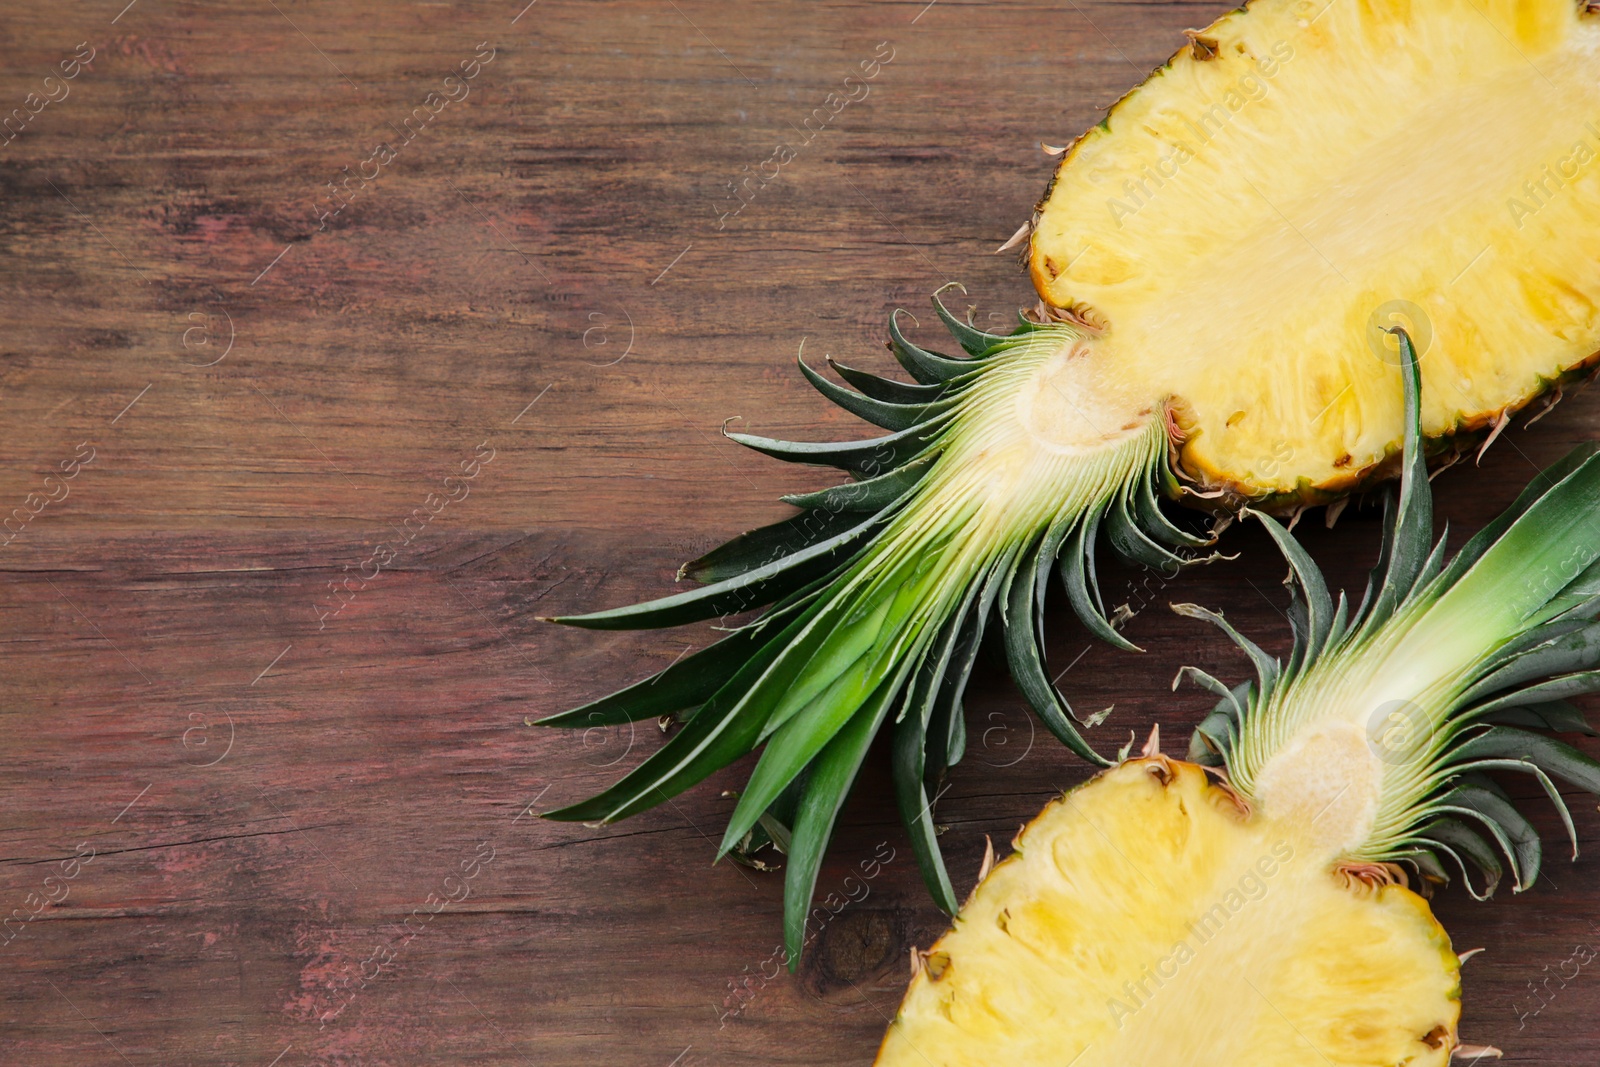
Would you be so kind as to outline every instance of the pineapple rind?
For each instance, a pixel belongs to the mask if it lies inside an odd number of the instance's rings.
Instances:
[[[1175,472],[1196,491],[1182,495],[1183,502],[1220,515],[1236,513],[1242,508],[1271,515],[1292,515],[1306,508],[1333,504],[1348,497],[1382,487],[1398,476],[1402,460],[1403,444],[1397,440],[1386,447],[1380,457],[1359,468],[1318,483],[1303,477],[1291,488],[1265,489],[1249,480],[1237,478],[1223,470],[1200,466],[1192,457],[1182,456],[1174,460]],[[1454,425],[1428,437],[1423,446],[1431,467],[1449,466],[1476,453],[1501,420],[1514,418],[1546,397],[1552,405],[1576,387],[1581,388],[1593,382],[1600,369],[1600,351],[1579,363],[1540,381],[1538,389],[1498,410],[1461,416]],[[1544,407],[1533,418],[1542,417]]]

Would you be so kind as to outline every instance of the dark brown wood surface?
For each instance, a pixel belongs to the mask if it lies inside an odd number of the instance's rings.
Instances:
[[[660,742],[656,725],[574,734],[525,725],[663,666],[709,636],[704,627],[639,635],[562,631],[533,616],[621,604],[668,591],[677,563],[786,510],[775,498],[828,477],[747,454],[717,434],[729,416],[765,433],[818,437],[859,428],[813,395],[792,368],[798,346],[882,368],[885,316],[952,280],[966,283],[981,320],[1001,323],[1032,296],[1012,258],[991,253],[1025,217],[1048,177],[1039,142],[1065,143],[1225,4],[1101,2],[784,4],[503,2],[382,4],[371,0],[67,0],[0,7],[0,112],[56,95],[0,151],[0,514],[39,510],[0,550],[4,757],[0,759],[0,914],[13,915],[0,950],[0,1062],[7,1064],[618,1064],[868,1064],[905,981],[907,951],[942,928],[918,878],[875,753],[820,877],[824,895],[868,864],[867,894],[827,925],[797,978],[776,973],[781,878],[710,860],[747,761],[659,809],[607,830],[543,822],[528,814],[596,790]],[[1526,1064],[1600,1062],[1600,977],[1565,961],[1600,938],[1600,864],[1590,852],[1523,895],[1476,906],[1456,888],[1437,903],[1459,946],[1489,949],[1466,968],[1464,1036]],[[1158,722],[1180,739],[1208,702],[1167,682],[1184,661],[1238,677],[1245,667],[1216,635],[1165,611],[1173,597],[1222,607],[1248,631],[1282,642],[1280,567],[1260,534],[1233,530],[1226,546],[1245,555],[1162,587],[1121,571],[1106,579],[1142,610],[1130,626],[1142,659],[1093,643],[1056,607],[1050,656],[1074,700],[1118,709],[1094,737],[1105,748]],[[983,666],[970,707],[972,746],[938,808],[960,892],[975,876],[987,834],[999,842],[1086,769],[1031,725],[1001,668]],[[1465,533],[1510,501],[1535,468],[1600,430],[1592,394],[1436,481],[1441,510]],[[736,216],[728,188],[770,159],[865,61],[888,56],[875,75]],[[1335,532],[1305,530],[1311,550],[1352,583],[1375,549],[1376,521],[1352,509]],[[1584,802],[1578,827],[1600,854],[1600,817]],[[59,64],[93,53],[70,81]]]

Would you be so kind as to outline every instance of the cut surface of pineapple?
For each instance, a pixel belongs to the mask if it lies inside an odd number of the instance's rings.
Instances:
[[[1313,501],[1354,486],[1396,449],[1399,423],[1398,357],[1386,326],[1408,327],[1424,360],[1424,436],[1481,428],[1525,404],[1600,350],[1600,17],[1571,0],[1429,0],[1388,4],[1355,0],[1259,0],[1217,21],[1121,102],[1065,156],[1035,222],[1029,264],[1040,295],[1059,308],[1085,305],[1105,327],[1096,357],[1156,397],[1170,396],[1189,435],[1178,462],[1201,483],[1251,496],[1286,494]]]
[[[1019,836],[1015,853],[996,866],[965,906],[953,930],[928,951],[880,1051],[878,1067],[965,1067],[969,1065],[1123,1067],[1130,1064],[1233,1063],[1270,1067],[1324,1063],[1345,1067],[1443,1066],[1455,1045],[1459,1006],[1458,959],[1424,901],[1400,885],[1375,886],[1335,873],[1326,854],[1296,825],[1246,813],[1235,795],[1198,766],[1157,756],[1127,761],[1053,803]]]

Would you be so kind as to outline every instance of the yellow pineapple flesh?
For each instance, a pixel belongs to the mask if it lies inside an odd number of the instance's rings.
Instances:
[[[1257,1067],[1443,1065],[1451,1058],[1459,1012],[1458,960],[1422,898],[1397,885],[1374,886],[1333,871],[1319,845],[1297,825],[1247,813],[1235,794],[1194,764],[1156,757],[1127,761],[1053,803],[1018,836],[1015,853],[997,865],[963,908],[953,930],[926,953],[877,1059],[879,1067],[961,1067],[971,1065],[1104,1067],[1169,1063],[1245,1063]]]
[[[1187,437],[1179,462],[1200,483],[1254,497],[1289,494],[1314,502],[1350,488],[1397,448],[1400,417],[1399,360],[1385,326],[1407,326],[1422,356],[1425,437],[1484,427],[1536,397],[1600,351],[1600,18],[1571,0],[1258,0],[1216,22],[1121,102],[1066,155],[1036,218],[1029,257],[1035,285],[1049,305],[1079,309],[1106,328],[1094,355],[1154,397],[1169,397]]]

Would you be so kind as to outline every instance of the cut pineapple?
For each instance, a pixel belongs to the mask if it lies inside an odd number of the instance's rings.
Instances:
[[[967,1067],[971,1065],[1107,1067],[1169,1063],[1225,1063],[1293,1067],[1325,1062],[1337,1065],[1444,1065],[1453,1047],[1459,1010],[1456,954],[1422,899],[1399,885],[1373,886],[1330,871],[1297,825],[1246,814],[1235,794],[1196,765],[1156,757],[1131,760],[1053,803],[1018,837],[1014,854],[996,866],[961,912],[954,930],[926,953],[878,1058],[879,1067]]]
[[[1393,324],[1408,327],[1424,359],[1424,434],[1435,438],[1485,426],[1544,392],[1553,380],[1586,364],[1600,345],[1600,20],[1572,0],[1430,0],[1420,3],[1372,3],[1361,0],[1260,0],[1213,23],[1070,150],[1036,219],[1028,260],[1043,299],[1059,308],[1086,304],[1106,327],[1094,356],[1153,396],[1173,397],[1188,434],[1179,463],[1206,487],[1319,501],[1355,486],[1394,449],[1400,413],[1393,342],[1378,331]]]
[[[1041,608],[1055,572],[1087,628],[1124,649],[1093,565],[1100,533],[1120,558],[1172,575],[1210,541],[1164,515],[1157,498],[1189,495],[1210,510],[1283,509],[1329,500],[1393,469],[1403,434],[1400,327],[1414,340],[1425,376],[1420,426],[1429,451],[1446,451],[1456,435],[1494,429],[1543,390],[1586,372],[1600,343],[1600,19],[1574,0],[1259,0],[1207,29],[1070,150],[1033,222],[1029,259],[1042,304],[1009,335],[986,334],[934,303],[964,354],[951,357],[913,344],[891,317],[891,347],[913,384],[834,365],[851,390],[802,365],[819,392],[890,433],[864,441],[811,444],[729,435],[771,457],[844,469],[851,483],[788,498],[803,514],[738,538],[683,569],[704,586],[654,602],[558,620],[599,629],[674,625],[770,607],[766,614],[654,677],[544,722],[579,728],[674,715],[682,729],[612,789],[549,816],[608,823],[658,803],[759,747],[763,755],[732,813],[722,853],[786,841],[785,920],[792,964],[797,960],[816,874],[837,814],[876,732],[892,723],[897,798],[929,890],[947,911],[957,903],[937,845],[931,808],[940,778],[964,753],[963,689],[987,625],[997,618],[1012,676],[1049,731],[1086,759],[1108,765],[1083,734],[1104,716],[1079,716],[1055,687],[1042,650]],[[1389,781],[1351,757],[1363,785],[1337,802],[1386,826]],[[1351,724],[1323,723],[1329,745],[1282,757],[1309,761],[1363,744]],[[1298,764],[1283,762],[1242,771],[1292,782]]]
[[[1519,891],[1534,883],[1543,857],[1538,835],[1487,772],[1527,772],[1543,785],[1571,834],[1574,825],[1554,778],[1600,794],[1600,762],[1525,726],[1594,732],[1564,697],[1600,689],[1600,450],[1587,446],[1545,473],[1511,509],[1449,560],[1432,539],[1431,509],[1420,435],[1419,370],[1408,336],[1397,335],[1407,381],[1403,484],[1382,557],[1358,609],[1332,599],[1319,572],[1285,529],[1261,515],[1291,565],[1293,648],[1286,662],[1268,655],[1214,614],[1188,604],[1175,609],[1220,625],[1254,661],[1256,679],[1232,689],[1193,667],[1184,670],[1223,698],[1196,733],[1187,764],[1162,757],[1154,736],[1142,757],[1124,762],[1052,804],[1019,838],[1016,851],[983,879],[949,933],[926,954],[881,1049],[879,1067],[1042,1067],[1210,1062],[1343,1067],[1442,1067],[1458,1049],[1459,961],[1423,899],[1404,884],[1414,875],[1424,887],[1448,881],[1446,859],[1493,888],[1507,859]]]

